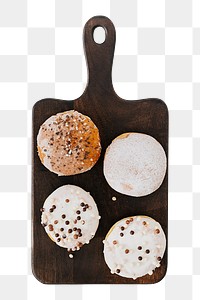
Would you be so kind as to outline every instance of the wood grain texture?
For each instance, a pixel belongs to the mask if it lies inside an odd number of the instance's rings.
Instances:
[[[103,256],[103,245],[102,241],[110,228],[115,222],[127,216],[142,215],[148,215],[160,223],[167,237],[168,217],[168,173],[160,188],[150,195],[138,198],[124,195],[113,190],[107,183],[103,174],[103,161],[105,150],[115,137],[125,132],[139,132],[148,134],[159,140],[167,155],[168,151],[168,111],[164,101],[157,99],[146,99],[131,101],[120,98],[115,92],[113,88],[111,74],[115,43],[115,29],[112,23],[108,18],[101,16],[90,18],[84,28],[83,40],[88,69],[88,84],[83,94],[78,99],[65,101],[58,99],[44,99],[37,102],[33,109],[32,177],[32,270],[37,279],[44,283],[62,284],[67,283],[75,283],[79,284],[90,283],[125,283],[129,284],[148,283],[154,283],[160,281],[165,275],[167,267],[167,248],[160,268],[156,269],[152,276],[147,275],[136,280],[128,279],[110,273]],[[98,127],[100,133],[102,148],[102,154],[96,165],[89,171],[79,175],[59,177],[45,168],[41,163],[38,156],[36,139],[39,128],[46,119],[53,115],[70,109],[74,109],[90,117]],[[66,249],[59,247],[50,240],[40,223],[41,215],[40,209],[48,195],[61,186],[66,184],[72,184],[77,185],[90,192],[97,204],[101,217],[100,224],[95,236],[88,245],[84,245],[82,249],[74,253],[74,259],[69,258]],[[96,44],[93,39],[93,29],[98,26],[103,26],[106,31],[106,41],[102,44]],[[111,201],[113,196],[117,196],[117,201]]]

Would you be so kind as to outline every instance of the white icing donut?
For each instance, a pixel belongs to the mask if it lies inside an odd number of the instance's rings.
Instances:
[[[107,148],[104,159],[104,175],[109,185],[115,190],[123,194],[138,197],[150,194],[159,188],[162,183],[165,176],[167,160],[164,150],[160,143],[151,136],[140,133],[124,133],[113,140],[109,147]]]
[[[112,273],[115,273],[120,276],[135,279],[143,276],[147,274],[152,275],[154,270],[159,267],[165,251],[166,245],[166,240],[164,232],[160,224],[153,219],[146,216],[134,216],[132,217],[124,218],[113,225],[107,234],[104,241],[104,255],[105,261]]]
[[[49,237],[58,245],[72,251],[78,250],[86,243],[88,244],[89,242],[94,236],[98,227],[100,218],[96,204],[94,200],[90,194],[81,188],[77,186],[71,185],[64,185],[55,190],[45,201],[42,210],[41,223],[44,227]]]

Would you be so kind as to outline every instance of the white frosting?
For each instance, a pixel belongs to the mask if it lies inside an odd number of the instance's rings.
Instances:
[[[112,188],[121,193],[124,194],[137,197],[148,195],[158,189],[162,183],[166,172],[166,166],[167,162],[165,153],[163,147],[151,136],[139,133],[126,133],[119,136],[112,141],[111,145],[107,148],[104,160],[104,175],[108,183]]]
[[[164,232],[160,224],[150,217],[144,216],[136,216],[125,218],[115,223],[108,233],[104,241],[104,257],[106,262],[112,273],[115,273],[120,276],[135,279],[143,276],[147,274],[152,275],[154,270],[160,266],[160,261],[164,254],[166,246],[166,240]],[[126,224],[127,219],[131,223]],[[124,230],[120,229],[124,226]],[[132,230],[135,234],[131,234]],[[123,236],[119,235],[123,232]]]
[[[41,218],[41,223],[46,225],[45,230],[51,239],[58,245],[72,251],[79,250],[82,244],[88,243],[94,236],[98,227],[100,218],[96,204],[94,200],[90,194],[81,188],[77,186],[71,185],[64,185],[55,190],[45,201],[43,206],[43,210]],[[81,206],[81,203],[88,205],[88,208],[84,211],[85,206]],[[51,212],[50,211],[55,204],[56,208]],[[77,228],[78,230],[74,232],[73,228]],[[73,229],[71,233],[68,232],[69,229]],[[79,236],[80,229],[82,236]],[[73,221],[78,220],[77,221],[76,225]],[[69,221],[68,225],[64,222]],[[82,219],[77,220],[77,217]],[[57,233],[59,236],[55,237]],[[76,212],[80,212],[79,214]]]

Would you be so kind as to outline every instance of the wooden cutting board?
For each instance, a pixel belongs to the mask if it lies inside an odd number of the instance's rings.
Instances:
[[[116,94],[113,88],[111,75],[115,43],[115,29],[113,23],[107,18],[103,16],[97,16],[90,19],[84,27],[83,40],[88,69],[88,84],[83,94],[77,99],[68,101],[57,99],[44,99],[37,102],[33,107],[32,182],[32,269],[37,279],[44,283],[62,284],[73,283],[81,284],[88,283],[100,283],[104,284],[119,283],[135,284],[142,283],[154,283],[160,281],[165,275],[167,267],[167,248],[160,268],[156,269],[152,276],[147,275],[136,280],[121,277],[111,273],[104,260],[103,253],[103,245],[102,241],[110,228],[115,222],[125,217],[133,215],[148,215],[160,223],[167,237],[168,215],[167,211],[168,199],[168,178],[167,173],[160,188],[150,195],[138,198],[123,195],[113,190],[107,183],[103,174],[103,161],[105,150],[115,137],[125,132],[139,132],[151,135],[161,143],[167,155],[168,151],[168,109],[162,100],[153,98],[134,101],[122,99]],[[58,177],[56,174],[52,173],[42,165],[38,156],[36,139],[39,128],[46,119],[57,113],[72,109],[76,110],[90,117],[98,127],[100,134],[102,146],[102,154],[96,165],[89,171],[80,175]],[[48,195],[61,186],[67,184],[74,184],[90,192],[97,204],[101,218],[99,227],[95,236],[88,245],[84,245],[80,251],[74,253],[74,259],[69,259],[67,250],[58,246],[50,240],[40,223],[41,217],[40,209]],[[106,32],[106,38],[104,44],[97,44],[93,39],[93,31],[98,26],[102,26]],[[117,201],[112,201],[113,196],[117,197]]]

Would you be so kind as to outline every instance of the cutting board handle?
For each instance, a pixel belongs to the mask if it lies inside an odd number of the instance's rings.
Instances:
[[[101,86],[104,90],[113,91],[112,78],[112,68],[114,52],[116,36],[115,28],[113,24],[110,19],[104,16],[95,16],[88,20],[84,28],[83,35],[83,39],[85,55],[87,64],[88,72],[88,83],[86,89],[101,88]],[[105,32],[105,41],[101,44],[96,43],[94,39],[94,32],[95,28],[99,27],[99,26],[104,28]]]

